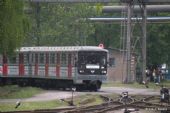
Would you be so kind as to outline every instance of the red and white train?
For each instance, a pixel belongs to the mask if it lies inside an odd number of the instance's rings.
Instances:
[[[108,52],[107,50],[100,47],[92,46],[64,46],[62,47],[21,47],[21,48],[17,50],[15,55],[9,57],[1,55],[0,58],[0,84],[17,84],[21,86],[27,86],[25,85],[44,87],[62,88],[75,87],[78,89],[83,89],[96,90],[100,89],[103,80],[106,80],[108,56]]]

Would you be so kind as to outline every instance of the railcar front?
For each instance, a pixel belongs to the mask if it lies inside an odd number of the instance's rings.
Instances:
[[[86,47],[78,51],[78,55],[77,70],[76,83],[83,83],[87,89],[92,90],[98,91],[97,90],[101,88],[102,82],[102,81],[106,80],[107,70],[107,59],[108,51],[99,47]]]

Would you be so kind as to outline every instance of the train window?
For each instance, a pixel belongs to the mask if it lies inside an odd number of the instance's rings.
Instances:
[[[33,63],[35,63],[34,56],[34,54],[31,54],[31,60],[29,60]]]
[[[50,64],[55,64],[55,53],[51,53],[50,56]]]
[[[61,54],[57,53],[57,58],[56,56],[57,60],[56,58],[56,64],[60,64],[60,55]]]
[[[44,64],[44,53],[40,53],[39,56],[39,62],[40,64]]]
[[[25,54],[25,63],[29,63],[30,61],[29,53]]]
[[[61,64],[62,66],[66,66],[67,64],[67,59],[66,55],[67,57],[66,53],[62,53],[61,60]]]
[[[72,60],[73,58],[72,62],[73,60],[73,66],[77,67],[77,65],[78,61],[76,60],[78,60],[76,54],[74,52],[73,55]]]
[[[73,52],[72,56],[71,61],[72,59],[72,65],[75,66],[75,62],[76,58],[75,60],[75,54]]]
[[[68,54],[68,64],[72,64],[72,54]]]
[[[45,60],[46,62],[45,63],[49,64],[49,53],[44,54],[46,55]]]
[[[73,53],[69,53],[68,56],[68,64],[71,64],[73,67],[75,64],[75,55]]]
[[[23,53],[19,53],[19,62],[20,64],[24,63],[24,54]]]
[[[3,55],[3,62],[4,64],[8,63],[8,59],[6,55]]]
[[[35,53],[34,57],[35,56],[34,62],[37,63],[38,63],[38,53]]]
[[[101,66],[101,69],[106,69],[107,65],[106,67],[107,62],[106,64],[107,60],[106,62],[107,58],[106,60],[107,56],[105,55],[108,55],[104,52],[98,52],[94,51],[96,52],[90,51],[81,51],[83,52],[79,52],[78,55],[78,66],[79,68],[94,69],[99,69]]]

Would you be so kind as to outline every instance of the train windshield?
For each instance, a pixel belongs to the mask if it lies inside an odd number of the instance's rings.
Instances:
[[[107,66],[107,52],[101,51],[90,51],[92,52],[86,51],[81,51],[80,53],[79,51],[78,57],[79,61],[78,59],[78,67],[80,71],[82,70],[83,72],[87,74],[87,70],[102,70],[106,70]],[[98,73],[100,72],[96,73],[96,74],[100,74]],[[96,72],[98,71],[94,71]]]

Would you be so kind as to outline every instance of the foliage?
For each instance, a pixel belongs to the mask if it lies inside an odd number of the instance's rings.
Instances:
[[[103,6],[100,4],[72,4],[60,4],[42,3],[37,4],[31,4],[32,10],[32,16],[31,14],[32,22],[32,32],[29,33],[29,35],[25,41],[24,45],[33,46],[39,45],[46,46],[65,46],[70,45],[68,46],[75,45],[97,45],[102,42],[107,49],[109,47],[121,49],[120,45],[121,37],[121,28],[120,24],[108,23],[93,23],[86,20],[85,18],[96,17],[120,17],[120,14],[103,14],[101,10]],[[152,64],[157,64],[168,63],[170,64],[169,60],[170,60],[169,43],[169,24],[147,24],[147,65]],[[133,28],[134,32],[132,39],[132,45],[136,43],[136,48],[135,52],[141,57],[141,39],[138,37],[141,37],[141,25],[137,25]],[[157,14],[150,15],[153,16],[168,16],[170,13],[161,13]],[[40,8],[37,13],[37,5]],[[96,6],[96,9],[93,7]]]
[[[102,4],[94,4],[92,5],[87,3],[73,4],[42,4],[38,3],[40,4],[31,4],[32,8],[33,11],[31,16],[33,20],[32,23],[33,23],[31,35],[26,39],[25,44],[28,45],[33,46],[37,45],[54,46],[59,46],[86,45],[99,45],[97,44],[102,43],[107,47],[118,47],[119,45],[119,33],[120,32],[118,25],[112,24],[102,24],[89,22],[87,18],[95,17],[99,17],[102,16]],[[108,13],[104,15],[108,16]],[[96,8],[93,7],[96,6]]]
[[[0,53],[6,53],[11,54],[16,48],[20,46],[24,38],[25,32],[26,32],[28,27],[27,28],[27,23],[25,15],[24,17],[23,8],[23,1],[21,0],[1,0],[0,3]]]
[[[162,23],[163,24],[159,23],[161,24],[149,24],[148,27],[148,32],[147,37],[148,35],[147,39],[148,37],[147,44],[147,58],[148,64],[152,64],[156,65],[165,63],[170,64],[170,50],[169,52],[170,46],[170,42],[169,38],[170,34],[170,24],[166,24]],[[161,13],[161,14],[157,16],[167,16],[170,14],[166,13]]]
[[[96,13],[93,7],[89,7],[89,5],[87,4],[52,4],[48,3],[50,4],[32,4],[33,14],[30,16],[32,16],[34,20],[33,19],[32,33],[31,31],[32,38],[29,37],[27,40],[33,39],[33,43],[32,41],[27,45],[44,45],[48,46],[48,45],[52,46],[73,45],[82,45],[87,42],[86,41],[85,39],[87,38],[89,34],[93,33],[94,31],[93,25],[88,22],[85,18],[92,16]],[[37,13],[37,5],[39,5],[39,9]]]
[[[106,48],[110,47],[114,48],[112,47],[116,48],[120,48],[120,26],[117,24],[112,24],[98,23],[93,24],[95,25],[95,33],[92,35],[93,39],[94,40],[89,40],[89,43],[92,43],[93,41],[93,45],[98,45],[99,43],[103,43]]]

